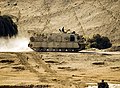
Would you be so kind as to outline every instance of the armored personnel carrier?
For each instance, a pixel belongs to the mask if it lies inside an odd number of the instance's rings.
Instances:
[[[82,35],[79,35],[74,32],[69,33],[65,32],[63,31],[65,30],[60,30],[60,33],[45,33],[47,34],[43,33],[39,34],[34,34],[34,35],[30,37],[30,41],[28,45],[28,47],[29,47],[35,51],[39,52],[43,52],[44,50],[44,52],[48,51],[61,52],[75,52],[79,51],[83,49],[85,49],[85,40]]]

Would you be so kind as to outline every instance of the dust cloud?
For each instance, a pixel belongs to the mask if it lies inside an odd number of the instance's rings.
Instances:
[[[14,23],[11,17],[7,15],[2,15],[4,16],[0,16],[0,52],[21,52],[25,51],[23,52],[27,51],[31,51],[31,50],[29,47],[28,49],[29,37],[22,36],[26,34],[21,34],[21,32],[19,36],[18,33],[18,29],[17,24]]]
[[[28,38],[22,37],[17,37],[15,38],[7,38],[9,39],[4,38],[0,38],[0,52],[23,52],[32,51],[28,46],[29,40],[29,36]]]

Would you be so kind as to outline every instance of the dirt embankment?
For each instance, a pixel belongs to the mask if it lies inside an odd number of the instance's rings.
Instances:
[[[1,0],[0,3],[0,8],[1,14],[11,14],[16,17],[17,17],[17,20],[16,20],[19,26],[19,30],[38,30],[39,32],[43,31],[44,32],[58,32],[58,29],[63,27],[63,26],[68,29],[71,29],[71,31],[75,31],[79,33],[79,34],[83,34],[85,37],[89,37],[93,35],[94,34],[100,33],[102,35],[108,36],[115,45],[119,45],[120,43],[120,4],[119,6],[120,2],[119,0],[79,0],[48,0],[25,0],[27,1],[21,0]]]

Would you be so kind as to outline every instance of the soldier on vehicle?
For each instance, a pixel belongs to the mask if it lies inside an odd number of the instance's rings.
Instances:
[[[65,33],[64,26],[61,30],[60,28],[59,31]]]
[[[73,31],[72,34],[75,34],[75,31]]]
[[[64,33],[65,33],[64,28],[63,26],[62,31]]]

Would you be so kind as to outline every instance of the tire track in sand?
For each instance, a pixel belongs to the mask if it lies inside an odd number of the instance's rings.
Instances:
[[[20,61],[22,64],[23,65],[27,68],[25,69],[27,69],[31,72],[36,74],[39,79],[40,82],[44,82],[43,81],[47,82],[49,81],[45,79],[47,78],[42,74],[40,73],[36,70],[29,64],[27,60],[27,56],[25,54],[21,53],[16,53],[16,54],[20,60]]]
[[[45,63],[42,59],[43,56],[42,55],[40,56],[35,53],[36,54],[32,53],[30,54],[35,57],[32,58],[36,61],[35,62],[39,64],[39,66],[42,66],[45,70],[47,72],[51,73],[55,75],[56,71],[53,70],[46,64]]]
[[[78,85],[77,85],[73,83],[66,77],[61,74],[58,73],[54,70],[53,70],[46,64],[45,63],[42,59],[43,55],[39,55],[38,53],[31,53],[31,55],[36,62],[37,64],[38,62],[39,66],[42,66],[45,70],[47,72],[52,73],[48,75],[51,75],[48,77],[53,78],[55,79],[51,79],[53,83],[54,82],[55,82],[56,79],[56,83],[61,86],[59,87],[61,88],[68,88],[66,87],[73,88],[79,88]],[[69,86],[72,85],[74,86]],[[53,82],[53,80],[54,80],[54,81]]]
[[[52,70],[47,64],[46,65],[44,61],[42,61],[42,54],[41,56],[36,53],[16,53],[16,54],[20,60],[20,61],[26,68],[27,69],[31,72],[37,75],[37,76],[39,80],[39,82],[44,82],[50,84],[48,83],[53,83],[53,85],[59,88],[69,88],[67,87],[72,88],[79,88],[79,87],[69,80],[67,76],[64,76],[60,74],[56,73],[56,71]],[[43,67],[47,73],[43,74],[38,71],[32,66],[30,65],[32,64],[28,63],[27,59],[30,58],[26,55],[31,55],[33,59],[34,59],[36,63]],[[71,85],[73,86],[70,86]]]

